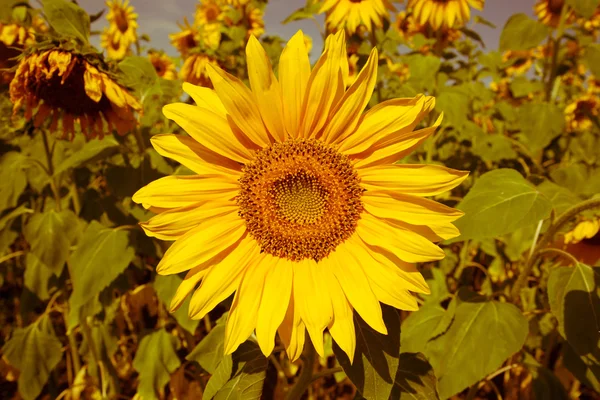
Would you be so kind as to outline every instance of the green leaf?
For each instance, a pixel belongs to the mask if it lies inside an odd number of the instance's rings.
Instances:
[[[86,230],[71,258],[73,289],[70,299],[69,329],[76,326],[79,320],[79,309],[96,296],[118,276],[127,267],[134,257],[134,250],[130,247],[127,232],[108,228],[93,220]]]
[[[539,365],[533,365],[527,363],[526,366],[531,374],[533,379],[532,384],[532,388],[534,395],[534,399],[555,400],[567,400],[570,398],[561,382],[552,371]]]
[[[82,8],[71,2],[64,0],[42,0],[43,11],[49,23],[56,32],[62,35],[78,39],[87,44],[90,28],[90,22],[89,15]]]
[[[174,349],[178,346],[178,341],[176,337],[170,334],[163,329],[159,329],[143,337],[139,344],[133,363],[133,367],[139,374],[139,382],[137,390],[138,394],[145,400],[159,399],[157,394],[170,381],[170,374],[182,365]]]
[[[465,215],[454,223],[461,232],[460,241],[473,238],[479,239],[499,236],[513,231],[517,229],[537,222],[548,217],[551,211],[552,206],[549,200],[542,195],[540,191],[522,177],[517,171],[510,169],[498,169],[483,174],[465,197],[456,207],[465,212]]]
[[[456,127],[460,127],[469,111],[469,98],[466,93],[456,90],[445,90],[440,93],[436,99],[436,110],[440,112],[444,112],[444,122]]]
[[[36,294],[39,299],[43,301],[48,300],[50,296],[48,288],[49,281],[53,275],[53,272],[48,268],[32,253],[27,253],[24,277],[24,285],[32,292]]]
[[[543,83],[540,81],[533,81],[529,79],[524,76],[516,76],[510,83],[510,89],[512,93],[515,97],[523,97],[536,92],[543,89]]]
[[[558,329],[560,333],[569,343],[579,356],[592,355],[600,361],[600,268],[591,267],[580,262],[575,267],[559,267],[552,269],[548,281],[548,295],[551,311],[558,321]]]
[[[564,128],[564,116],[561,108],[554,104],[548,103],[529,103],[522,106],[519,110],[519,120],[521,129],[527,140],[527,147],[534,153],[539,151],[546,147],[551,141],[562,133]]]
[[[388,331],[387,336],[376,332],[355,313],[355,326],[357,338],[356,349],[352,364],[347,356],[334,341],[333,349],[335,356],[349,378],[363,396],[368,399],[388,399],[394,387],[394,378],[399,365],[400,341],[400,319],[397,311],[391,307],[383,306],[383,318]]]
[[[88,163],[103,159],[117,152],[119,144],[113,137],[106,137],[101,140],[92,140],[85,143],[80,149],[76,149],[71,156],[66,159],[55,168],[54,172],[54,176],[56,176],[63,172],[69,170],[67,169],[78,167]]]
[[[27,178],[25,170],[28,166],[26,157],[18,152],[11,151],[5,154],[0,157],[0,210],[2,210],[15,207],[19,197],[27,185]]]
[[[395,376],[394,385],[390,398],[401,400],[439,400],[439,396],[437,392],[437,380],[430,364],[422,353],[401,353],[399,359],[399,366]]]
[[[222,323],[217,323],[211,330],[190,353],[186,356],[186,360],[198,362],[202,368],[210,374],[214,374],[219,364],[224,356],[224,346],[225,326],[224,319],[221,319]]]
[[[0,218],[0,231],[4,230],[14,219],[24,214],[35,212],[28,208],[24,204],[12,210]]]
[[[214,398],[217,400],[227,400],[231,399],[244,400],[257,400],[261,399],[263,385],[266,378],[266,372],[268,365],[268,360],[265,358],[257,344],[251,341],[243,342],[233,355],[233,359],[234,365],[237,365],[237,369],[233,376],[216,394]]]
[[[225,355],[227,356],[222,356],[206,385],[203,395],[203,399],[210,400],[216,395],[219,390],[221,390],[230,379],[233,371],[233,360],[231,355]]]
[[[403,352],[414,353],[425,352],[427,343],[439,326],[446,312],[439,304],[428,304],[421,307],[416,311],[411,313],[402,323],[401,347]]]
[[[589,45],[585,48],[585,52],[583,57],[583,61],[585,65],[592,73],[596,78],[600,78],[600,44],[595,43]]]
[[[314,18],[314,15],[317,14],[322,6],[322,2],[317,2],[307,1],[307,4],[303,7],[298,9],[288,16],[281,24],[286,24],[290,22],[305,19],[309,19]]]
[[[516,158],[518,153],[513,149],[511,141],[503,135],[499,134],[483,134],[483,135],[476,137],[475,143],[472,150],[474,154],[478,155],[483,160],[487,162],[499,162],[502,160],[507,160]]]
[[[567,342],[562,345],[562,358],[567,369],[573,373],[573,375],[585,385],[594,389],[595,391],[600,392],[600,362],[591,356],[579,356],[573,348]]]
[[[432,86],[436,80],[436,75],[441,65],[441,61],[438,57],[432,56],[426,56],[419,54],[414,54],[403,58],[403,62],[408,65],[410,73],[410,78],[407,84],[420,88],[428,88]]]
[[[148,97],[152,94],[156,93],[158,94],[162,93],[158,75],[151,62],[147,57],[137,56],[128,56],[118,64],[119,69],[124,73],[124,84],[128,87],[132,88],[136,93],[136,95],[144,101],[144,98]]]
[[[10,364],[20,370],[18,385],[19,392],[25,400],[34,400],[39,395],[47,381],[50,373],[62,359],[62,344],[55,335],[49,318],[47,314],[26,328],[16,328],[11,338],[2,348],[2,352]]]
[[[51,210],[43,213],[34,214],[29,220],[23,231],[25,238],[29,243],[33,254],[57,276],[61,274],[65,263],[69,255],[69,251],[70,245],[74,242],[78,235],[79,231],[79,222],[77,216],[70,210],[64,210],[59,212]]]
[[[494,301],[485,301],[481,298],[473,298],[466,301],[461,301],[457,304],[453,320],[449,328],[444,334],[430,340],[425,353],[434,369],[435,374],[438,378],[438,388],[441,398],[448,398],[458,393],[482,379],[499,368],[506,359],[521,349],[529,331],[527,319],[522,315],[518,308],[511,304]]]
[[[157,275],[153,284],[159,299],[169,308],[170,303],[175,294],[178,287],[183,281],[178,275],[171,275],[165,276]],[[180,307],[172,314],[180,326],[188,331],[193,335],[199,323],[199,320],[193,320],[188,316],[188,312],[191,296],[188,296]]]
[[[499,46],[500,51],[515,50],[526,50],[535,47],[544,39],[548,36],[551,29],[539,22],[531,19],[525,14],[520,13],[511,16],[506,23],[501,34]]]
[[[540,192],[550,200],[555,211],[556,215],[560,215],[568,209],[580,202],[581,202],[581,199],[567,188],[557,185],[549,180],[545,180],[539,185],[537,187]]]
[[[596,9],[600,4],[600,0],[566,0],[566,4],[569,4],[574,9],[576,13],[587,19],[593,16]]]

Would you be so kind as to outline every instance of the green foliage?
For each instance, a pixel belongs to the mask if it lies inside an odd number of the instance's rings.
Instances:
[[[0,208],[3,209],[12,208],[16,206],[19,197],[27,185],[27,182],[25,170],[28,166],[26,157],[17,152],[6,152],[0,159]]]
[[[87,43],[90,30],[90,20],[89,16],[82,8],[71,2],[64,0],[42,0],[43,11],[50,25],[58,34],[78,39],[83,43]]]
[[[536,46],[545,38],[548,36],[549,28],[537,21],[530,19],[526,14],[515,14],[508,19],[501,33],[499,47],[500,51],[513,50],[526,50]]]
[[[600,4],[600,0],[567,0],[565,3],[572,7],[578,14],[585,18],[589,18],[593,16],[595,10]]]
[[[547,146],[558,136],[564,131],[564,118],[559,107],[557,105],[545,103],[527,103],[519,109],[519,121],[522,132],[526,139],[526,144],[533,153],[537,153]]]

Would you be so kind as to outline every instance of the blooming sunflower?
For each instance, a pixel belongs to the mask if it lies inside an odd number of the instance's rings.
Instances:
[[[195,15],[195,24],[199,29],[199,36],[207,47],[214,49],[218,48],[221,40],[221,26],[224,20],[224,4],[218,0],[201,0],[197,7]]]
[[[185,82],[204,87],[213,87],[207,70],[209,64],[216,66],[218,65],[215,59],[205,54],[192,54],[185,60],[180,72],[180,78]]]
[[[464,180],[468,173],[432,165],[395,164],[434,132],[442,118],[432,126],[413,132],[414,128],[435,105],[432,96],[388,100],[363,113],[376,84],[378,56],[375,48],[354,83],[346,90],[344,84],[348,71],[344,30],[327,38],[324,51],[312,71],[301,31],[292,37],[280,56],[278,80],[272,70],[269,58],[257,39],[251,36],[246,48],[251,90],[235,77],[209,64],[208,71],[215,90],[184,84],[184,89],[196,101],[196,106],[178,103],[165,106],[163,112],[191,135],[155,135],[151,142],[160,154],[175,159],[196,172],[196,176],[168,176],[151,183],[134,194],[134,201],[160,213],[141,225],[147,234],[162,240],[175,240],[156,268],[159,275],[189,271],[170,303],[174,311],[201,281],[191,298],[189,313],[192,318],[201,318],[235,291],[226,326],[224,352],[231,353],[254,332],[264,354],[271,353],[277,331],[292,361],[299,358],[307,331],[318,353],[323,355],[323,331],[328,329],[333,338],[352,360],[356,343],[353,319],[353,309],[376,331],[386,334],[380,302],[405,310],[417,310],[417,301],[410,292],[429,293],[428,286],[413,263],[442,259],[445,253],[432,242],[459,235],[452,222],[463,214],[459,211],[425,198],[454,188]]]
[[[129,4],[129,0],[107,0],[106,5],[109,9],[107,17],[109,24],[108,30],[112,35],[113,41],[119,42],[121,47],[125,47],[126,48],[137,41],[137,15],[134,11],[133,7]]]
[[[167,54],[160,52],[150,51],[148,55],[149,59],[153,66],[158,76],[165,79],[170,80],[176,79],[176,70],[175,65],[171,59]]]
[[[392,4],[387,0],[326,0],[319,11],[319,13],[326,13],[326,23],[328,31],[336,31],[345,28],[350,34],[354,34],[357,30],[359,26],[364,25],[368,31],[372,31],[373,26],[381,28],[384,20],[389,20],[389,11],[396,11]]]
[[[590,94],[584,94],[566,107],[564,112],[568,132],[584,131],[591,128],[592,124],[590,117],[598,118],[600,115],[600,102],[597,96]]]
[[[106,27],[101,34],[100,42],[100,46],[105,49],[108,57],[114,60],[121,60],[127,56],[130,52],[130,44],[125,41],[118,39],[119,35],[118,35],[112,30]]]
[[[421,24],[428,22],[435,31],[441,28],[457,28],[463,26],[470,18],[470,6],[478,10],[482,10],[484,5],[485,0],[408,0],[408,7],[413,9],[414,14]]]
[[[507,66],[505,69],[506,74],[510,76],[517,75],[521,75],[525,73],[530,69],[533,64],[534,56],[534,50],[529,50],[513,51],[509,50],[504,53],[502,58],[503,62],[507,64]]]
[[[89,137],[101,137],[106,133],[110,133],[113,129],[122,135],[132,129],[136,123],[135,112],[141,112],[141,107],[137,100],[105,72],[101,71],[82,55],[63,50],[53,49],[30,54],[21,60],[10,86],[10,98],[14,104],[13,113],[17,112],[21,107],[25,106],[25,119],[34,121],[34,126],[38,127],[46,120],[52,117],[51,129],[55,130],[60,119],[64,135],[72,139],[75,133],[74,123],[78,122],[83,132]]]
[[[190,25],[186,18],[183,24],[178,24],[181,30],[181,31],[173,34],[169,34],[169,36],[171,43],[178,51],[183,57],[186,57],[190,51],[198,46],[198,32],[196,28]]]
[[[559,24],[561,15],[565,0],[541,0],[535,4],[533,8],[535,13],[540,21],[546,25],[556,28]],[[572,22],[575,15],[571,9],[566,18],[567,23]]]

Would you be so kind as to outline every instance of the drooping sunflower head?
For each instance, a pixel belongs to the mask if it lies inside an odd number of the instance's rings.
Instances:
[[[534,6],[534,11],[540,21],[546,25],[557,28],[559,24],[562,11],[565,4],[565,0],[539,0]],[[568,14],[566,17],[566,22],[568,23],[572,22],[575,16],[572,10],[569,10]]]
[[[108,73],[102,71],[83,55],[60,49],[32,52],[21,60],[14,78],[10,85],[10,97],[14,105],[13,112],[16,113],[21,107],[25,107],[25,116],[27,120],[33,119],[34,125],[38,127],[48,120],[52,121],[52,130],[56,130],[58,122],[62,122],[63,136],[73,139],[75,132],[75,122],[79,125],[83,133],[90,137],[101,137],[115,130],[122,135],[132,129],[136,123],[135,113],[141,112],[141,107],[137,100],[123,87],[118,84]]]
[[[171,58],[163,52],[151,51],[148,54],[149,59],[153,66],[158,76],[164,79],[173,80],[177,78],[177,73],[175,65]]]
[[[183,24],[178,24],[181,30],[177,33],[169,34],[169,36],[171,43],[178,51],[183,57],[186,57],[192,49],[196,48],[199,44],[198,31],[195,27],[191,26],[186,19]]]
[[[591,118],[598,118],[600,115],[600,100],[595,94],[584,94],[566,107],[564,112],[567,125],[567,130],[571,132],[584,131],[591,128],[593,124]]]
[[[362,25],[370,32],[375,28],[382,28],[384,20],[390,20],[390,11],[395,11],[393,5],[387,0],[326,0],[319,11],[319,13],[326,12],[326,24],[329,31],[334,32],[339,30],[346,29],[350,35],[357,32],[358,28]]]
[[[106,18],[110,24],[108,28],[116,39],[116,40],[123,41],[125,46],[128,46],[136,41],[137,41],[137,15],[128,0],[107,0],[106,5],[109,10]]]
[[[463,26],[470,19],[471,13],[471,7],[482,11],[485,0],[408,0],[408,7],[412,9],[415,16],[420,23],[424,24],[428,23],[435,30],[443,28],[458,28]]]
[[[207,70],[209,64],[216,66],[218,65],[216,60],[212,57],[205,54],[197,53],[191,55],[185,59],[184,63],[180,71],[180,79],[185,82],[204,87],[212,87],[212,84],[209,78],[208,69]]]
[[[234,76],[209,63],[207,71],[215,90],[185,83],[183,88],[197,104],[168,104],[163,111],[190,135],[157,135],[151,141],[158,152],[176,160],[196,172],[197,176],[170,176],[158,180],[138,191],[132,199],[160,213],[141,225],[148,235],[175,241],[156,268],[161,275],[189,271],[170,305],[175,310],[193,290],[189,311],[191,318],[200,318],[235,292],[225,331],[225,352],[231,353],[255,331],[264,355],[272,352],[276,331],[293,361],[301,354],[306,330],[317,351],[323,355],[323,333],[326,329],[352,360],[356,343],[353,318],[354,310],[378,332],[386,333],[380,302],[405,310],[416,310],[417,303],[411,292],[428,293],[428,287],[413,263],[443,259],[445,253],[433,243],[459,235],[452,222],[463,213],[426,198],[450,190],[465,180],[467,173],[431,165],[395,164],[432,134],[441,121],[440,117],[433,126],[413,130],[434,107],[434,98],[421,95],[414,98],[388,100],[363,113],[370,100],[377,78],[378,55],[376,48],[348,88],[349,70],[344,30],[327,38],[323,54],[312,69],[301,31],[288,42],[280,58],[277,78],[265,51],[256,38],[251,36],[246,49],[250,88]]]

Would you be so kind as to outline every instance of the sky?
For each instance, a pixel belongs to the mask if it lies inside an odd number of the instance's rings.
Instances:
[[[170,55],[177,55],[176,51],[170,44],[167,34],[179,31],[177,24],[187,17],[189,21],[193,21],[194,9],[199,0],[129,0],[138,15],[138,34],[146,34],[150,36],[152,47],[165,50]],[[313,55],[318,55],[322,47],[320,35],[314,21],[308,20],[298,21],[283,25],[282,21],[295,10],[304,6],[306,0],[270,0],[266,8],[264,19],[266,33],[273,35],[277,35],[287,40],[299,29],[313,38]],[[478,25],[474,28],[482,37],[488,49],[493,50],[497,49],[501,30],[508,18],[512,15],[518,13],[525,13],[533,17],[533,6],[536,0],[487,0],[482,12],[475,10],[474,14],[478,14],[496,25],[496,29],[490,28],[483,25]],[[104,8],[104,2],[100,0],[79,0],[78,2],[89,14],[94,14]],[[92,29],[99,31],[106,25],[106,14],[92,25]],[[398,11],[404,10],[405,5],[397,3],[393,3]],[[321,15],[317,17],[321,27],[325,17]],[[100,44],[97,36],[92,41],[96,45]]]

